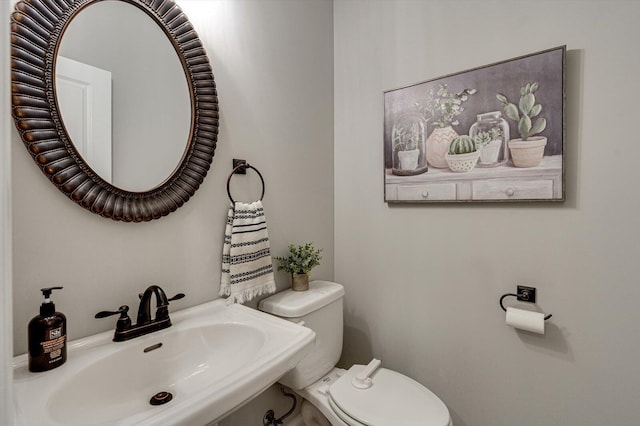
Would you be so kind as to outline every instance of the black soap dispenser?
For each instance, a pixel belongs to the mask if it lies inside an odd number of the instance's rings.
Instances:
[[[66,338],[66,317],[61,313],[55,311],[55,306],[51,301],[50,296],[53,290],[61,289],[64,287],[51,287],[41,289],[45,299],[40,308],[40,315],[35,316],[30,322],[28,326],[29,371],[38,372],[47,371],[57,367],[65,363],[67,357]]]

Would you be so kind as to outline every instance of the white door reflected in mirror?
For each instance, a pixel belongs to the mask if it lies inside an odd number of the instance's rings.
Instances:
[[[62,36],[56,60],[56,74],[60,73],[61,56],[111,72],[111,177],[98,170],[102,166],[95,163],[95,156],[91,158],[81,154],[90,167],[106,181],[123,190],[134,192],[149,191],[161,185],[174,173],[182,160],[191,137],[192,105],[190,90],[182,63],[171,41],[160,26],[139,7],[120,0],[105,0],[89,4],[73,17]],[[56,90],[61,118],[77,150],[81,151],[81,144],[71,129],[78,127],[83,132],[82,124],[76,123],[83,114],[66,110],[67,101],[60,98],[60,79],[56,78]]]
[[[80,154],[96,173],[108,182],[112,182],[112,138],[111,101],[112,97],[111,88],[111,72],[58,55],[56,71],[56,86],[59,109],[64,114],[63,118],[66,130]]]

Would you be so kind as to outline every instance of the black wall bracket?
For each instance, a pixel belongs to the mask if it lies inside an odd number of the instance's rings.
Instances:
[[[239,166],[246,165],[247,161],[243,159],[233,159],[233,169],[235,170],[235,174],[246,174],[246,167],[239,167],[236,171],[235,169]]]
[[[504,307],[503,300],[507,297],[516,297],[518,301],[521,301],[531,303],[536,303],[536,288],[527,286],[517,285],[517,294],[509,293],[502,295],[499,301],[500,306],[506,313],[506,308]],[[552,313],[544,317],[545,321],[552,317]]]
[[[531,303],[536,303],[536,289],[537,288],[519,285],[517,287],[517,294],[516,296],[518,301],[530,302]]]

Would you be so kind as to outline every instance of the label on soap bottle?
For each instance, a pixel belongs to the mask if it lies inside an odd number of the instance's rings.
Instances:
[[[62,327],[57,327],[49,330],[49,339],[41,343],[43,351],[45,355],[48,359],[49,364],[57,362],[62,359],[62,353],[66,340],[66,336],[62,334]]]

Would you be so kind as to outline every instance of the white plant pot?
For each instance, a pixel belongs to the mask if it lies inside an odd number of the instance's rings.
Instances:
[[[445,156],[445,159],[451,171],[459,173],[471,171],[475,166],[478,160],[480,155],[480,151],[474,151],[474,152],[463,154],[451,154],[447,153]]]
[[[544,153],[544,149],[547,143],[547,138],[543,136],[536,136],[528,138],[525,142],[521,139],[511,139],[508,144],[514,166],[525,168],[538,166],[542,160]]]
[[[500,150],[502,144],[502,140],[498,139],[495,139],[480,148],[480,160],[479,160],[481,164],[494,164],[498,162],[498,158]]]
[[[398,151],[398,156],[400,163],[400,168],[403,170],[414,170],[418,168],[419,149],[404,151]]]

